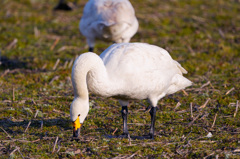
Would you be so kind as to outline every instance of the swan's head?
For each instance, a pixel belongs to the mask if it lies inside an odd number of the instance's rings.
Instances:
[[[70,107],[70,115],[73,126],[73,137],[79,137],[80,133],[80,129],[85,119],[88,114],[89,110],[89,104],[88,99],[74,98],[74,99]]]

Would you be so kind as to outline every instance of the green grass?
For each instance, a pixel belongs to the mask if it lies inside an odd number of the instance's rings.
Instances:
[[[115,157],[124,158],[130,157],[141,158],[201,158],[205,157],[212,158],[240,158],[240,111],[234,116],[237,101],[240,97],[240,18],[239,14],[240,4],[238,0],[201,0],[186,0],[176,1],[160,0],[143,1],[131,0],[136,12],[140,26],[138,33],[132,38],[131,42],[145,42],[160,46],[168,50],[173,58],[181,63],[189,73],[185,76],[195,83],[185,90],[188,96],[181,92],[166,97],[159,102],[159,108],[157,112],[155,140],[133,140],[109,138],[103,136],[114,134],[119,136],[122,132],[122,120],[118,100],[98,97],[92,94],[90,98],[91,105],[89,114],[83,125],[81,132],[81,142],[71,141],[72,129],[69,114],[70,103],[73,99],[73,92],[70,79],[71,69],[71,61],[78,55],[87,51],[85,39],[78,30],[78,25],[86,1],[78,1],[78,7],[70,12],[57,12],[51,11],[58,1],[24,0],[20,1],[14,0],[2,0],[0,4],[0,48],[1,54],[0,81],[0,153],[2,158],[64,158],[111,158]],[[150,115],[144,112],[146,101],[131,102],[128,120],[129,131],[132,136],[141,136],[149,132]],[[95,52],[99,54],[111,44],[97,41]],[[198,118],[191,124],[190,102],[193,107],[193,116]],[[205,108],[200,108],[209,97],[211,99]],[[56,70],[52,70],[58,58],[60,62]],[[55,141],[58,136],[58,141],[54,152],[52,153]],[[17,44],[10,46],[14,39],[17,39]],[[180,107],[174,110],[177,102],[181,103]],[[206,137],[210,131],[214,135],[210,138]],[[204,87],[200,87],[209,81],[212,83]],[[214,127],[212,127],[215,115],[216,119]],[[32,122],[25,133],[29,121]],[[226,94],[231,88],[235,88],[230,93]],[[38,110],[37,118],[33,117]]]

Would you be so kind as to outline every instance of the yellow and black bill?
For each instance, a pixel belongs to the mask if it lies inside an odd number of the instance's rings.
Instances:
[[[80,135],[80,129],[82,124],[80,122],[79,118],[80,114],[74,122],[72,122],[73,126],[73,137],[79,137]]]

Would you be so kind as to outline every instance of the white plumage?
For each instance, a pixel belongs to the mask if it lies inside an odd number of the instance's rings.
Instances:
[[[80,25],[79,25],[81,33],[87,38],[87,42],[89,46],[89,50],[92,51],[95,43],[95,39],[101,39],[107,41],[112,41],[118,43],[129,42],[132,36],[137,32],[138,26],[138,22],[135,16],[135,12],[129,0],[89,0],[84,8],[83,15],[80,21]]]
[[[88,113],[89,107],[89,101],[88,91],[92,92],[98,95],[106,97],[114,97],[120,99],[120,103],[123,107],[128,105],[128,99],[148,99],[152,107],[156,108],[158,100],[165,96],[165,95],[174,93],[192,84],[193,83],[181,75],[187,72],[177,61],[173,60],[167,51],[159,47],[143,43],[122,43],[120,44],[114,44],[107,49],[99,56],[94,53],[86,53],[79,56],[75,61],[72,70],[72,81],[75,97],[71,105],[70,113],[72,121],[75,121],[80,113],[80,123],[84,123],[83,122]]]

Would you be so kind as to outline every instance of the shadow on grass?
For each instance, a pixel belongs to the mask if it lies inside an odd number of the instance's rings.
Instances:
[[[27,68],[27,63],[25,62],[20,61],[16,59],[10,59],[4,56],[1,56],[0,59],[0,68],[1,70],[10,69],[23,68]]]
[[[131,140],[140,140],[151,139],[151,140],[155,138],[152,138],[148,135],[144,135],[142,136],[129,136]],[[119,135],[114,135],[116,136],[105,134],[107,135],[102,136],[108,139],[117,138],[119,139],[124,138],[120,136],[122,135],[117,136]]]
[[[31,123],[29,127],[33,128],[32,127],[36,128],[41,129],[41,124],[44,127],[48,127],[57,126],[65,130],[69,130],[73,128],[69,125],[70,121],[66,119],[60,118],[56,118],[58,119],[46,119],[40,120],[42,119],[37,119],[31,120]],[[15,135],[24,133],[24,132],[28,125],[30,121],[25,120],[21,121],[17,121],[15,122],[8,119],[0,119],[0,127],[1,127],[6,130],[9,134],[11,134]],[[21,129],[13,130],[13,127],[21,127]],[[31,134],[31,131],[30,132]]]

